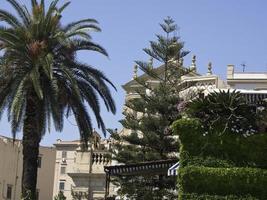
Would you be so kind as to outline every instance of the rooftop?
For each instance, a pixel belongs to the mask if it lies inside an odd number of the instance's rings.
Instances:
[[[260,79],[267,80],[267,73],[263,72],[235,72],[233,75],[233,79],[247,79],[251,80],[255,79],[259,80]]]

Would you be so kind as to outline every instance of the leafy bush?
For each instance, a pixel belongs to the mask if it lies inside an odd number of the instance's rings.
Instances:
[[[246,138],[241,134],[234,133],[228,130],[226,134],[220,134],[219,129],[212,134],[207,134],[205,127],[200,119],[195,119],[183,118],[173,123],[172,129],[179,136],[180,142],[180,167],[178,172],[179,200],[267,200],[267,170],[267,134],[257,134]]]
[[[204,97],[199,97],[195,99],[189,103],[187,112],[190,117],[197,118],[202,122],[202,126],[206,129],[206,134],[215,133],[223,134],[231,131],[236,134],[247,136],[253,135],[258,132],[259,128],[257,124],[260,115],[256,112],[257,108],[255,104],[249,104],[244,97],[240,92],[232,91],[225,91],[213,92]]]
[[[66,200],[66,197],[65,197],[63,192],[61,191],[60,191],[57,196],[54,197],[54,200]]]
[[[213,157],[205,157],[207,158],[200,157],[194,156],[196,157],[187,157],[187,158],[180,161],[180,166],[194,166],[211,167],[228,168],[233,167],[235,166],[233,162],[225,160],[218,159]]]
[[[260,199],[250,196],[236,196],[232,195],[226,196],[210,195],[206,195],[192,194],[183,194],[179,196],[179,200],[258,200]]]
[[[218,168],[198,167],[191,166],[179,168],[178,179],[179,185],[182,192],[202,194],[219,195],[225,196],[230,194],[239,196],[250,195],[254,196],[262,200],[267,200],[267,170],[251,168]]]
[[[181,141],[180,152],[180,158],[181,166],[185,165],[189,162],[190,158],[200,157],[204,160],[210,157],[216,158],[216,160],[223,160],[227,162],[232,165],[243,167],[252,167],[267,168],[267,134],[259,134],[251,136],[247,138],[232,133],[220,135],[212,134],[204,135],[205,130],[202,128],[201,123],[198,119],[183,118],[174,122],[172,127],[175,133],[179,135],[180,143]]]

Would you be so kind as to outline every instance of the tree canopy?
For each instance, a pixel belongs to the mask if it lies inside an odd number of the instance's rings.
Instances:
[[[128,164],[149,161],[172,159],[177,158],[177,149],[179,144],[177,138],[173,137],[172,133],[169,127],[180,115],[177,106],[180,101],[179,92],[181,89],[181,77],[190,71],[182,66],[181,60],[188,52],[183,50],[183,43],[175,34],[177,26],[171,18],[167,18],[160,25],[165,35],[156,35],[157,41],[150,41],[150,47],[144,49],[144,52],[158,63],[161,66],[155,69],[152,60],[148,61],[136,61],[137,66],[144,72],[144,75],[135,78],[133,83],[140,86],[135,92],[140,97],[130,99],[125,103],[124,119],[120,121],[124,128],[125,133],[112,132],[111,136],[114,140],[114,148],[112,149],[113,159],[121,163]],[[124,176],[117,177],[114,182],[120,186],[120,193],[132,199],[176,199],[172,189],[175,189],[175,179],[158,174],[145,174],[141,176],[122,177]]]

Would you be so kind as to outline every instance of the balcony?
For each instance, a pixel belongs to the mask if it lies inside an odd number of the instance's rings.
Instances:
[[[87,177],[100,176],[103,174],[105,174],[104,170],[104,166],[109,166],[111,163],[110,154],[106,151],[98,150],[91,153],[90,156],[91,158],[89,159],[85,157],[79,157],[82,159],[80,159],[74,163],[73,167],[69,168],[69,169],[67,172],[68,175],[74,178],[75,177]]]

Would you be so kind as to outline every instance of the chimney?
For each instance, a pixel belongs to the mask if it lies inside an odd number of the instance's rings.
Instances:
[[[227,67],[227,79],[233,79],[234,77],[234,65],[230,64],[228,64]]]

